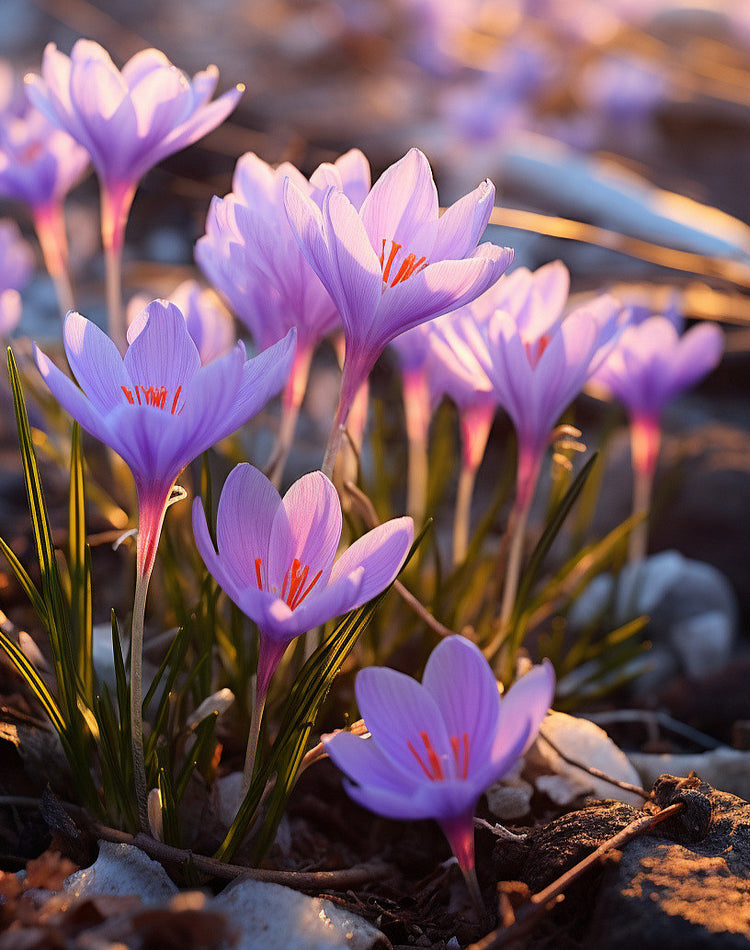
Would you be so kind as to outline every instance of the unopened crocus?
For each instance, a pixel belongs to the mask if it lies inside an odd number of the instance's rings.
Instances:
[[[229,352],[237,342],[232,318],[214,291],[201,287],[197,281],[189,279],[178,285],[168,298],[184,316],[189,333],[198,350],[202,366]],[[137,318],[150,299],[144,293],[130,299],[127,309],[127,320],[128,326]]]
[[[44,52],[41,75],[30,74],[25,78],[30,101],[54,124],[64,130],[86,149],[99,177],[102,201],[102,236],[107,261],[108,297],[112,334],[119,346],[125,345],[125,330],[120,287],[121,253],[128,213],[139,182],[146,172],[168,156],[188,146],[218,126],[235,107],[244,88],[239,86],[210,101],[218,81],[218,71],[214,65],[190,78],[174,66],[163,53],[155,49],[141,50],[119,71],[108,54],[98,43],[83,39],[74,44],[70,57],[59,51],[54,43],[49,43]]]
[[[73,295],[68,272],[68,248],[63,209],[63,202],[70,189],[80,181],[89,163],[87,152],[69,135],[54,125],[32,105],[23,111],[0,116],[0,195],[21,202],[29,208],[47,269],[55,285],[62,314],[73,308]]]
[[[680,336],[681,321],[672,317],[656,315],[625,328],[616,347],[597,371],[591,381],[623,404],[629,416],[634,474],[634,513],[645,512],[649,509],[654,475],[661,438],[661,418],[665,406],[678,395],[695,384],[719,363],[723,352],[724,340],[721,330],[713,324],[696,325]],[[645,557],[647,542],[647,526],[645,520],[632,531],[630,538],[630,560],[637,561]]]
[[[579,307],[563,318],[562,311],[567,294],[568,280],[565,267],[557,262],[531,274],[527,271],[517,278],[510,276],[516,284],[503,310],[498,310],[481,326],[464,325],[465,336],[492,383],[498,401],[510,416],[516,431],[518,447],[516,494],[511,520],[512,537],[501,609],[501,627],[510,618],[520,573],[526,522],[543,460],[555,423],[615,346],[621,329],[622,307],[615,298],[605,295]]]
[[[353,397],[387,344],[404,331],[469,302],[492,285],[512,261],[513,250],[488,244],[476,245],[487,225],[494,201],[494,187],[488,180],[439,215],[438,196],[428,161],[418,149],[414,149],[384,172],[358,210],[341,191],[329,187],[320,207],[290,180],[286,183],[285,200],[289,220],[302,251],[336,303],[344,327],[346,350],[339,401],[322,469],[331,474]]]
[[[295,364],[282,400],[282,423],[272,465],[272,479],[278,484],[293,438],[300,407],[305,393],[313,351],[319,342],[341,324],[335,303],[299,249],[286,216],[283,199],[284,183],[288,177],[312,202],[319,205],[328,186],[344,193],[356,208],[360,207],[370,189],[370,168],[365,156],[355,148],[333,162],[320,165],[308,180],[289,162],[274,168],[252,153],[246,153],[236,163],[232,192],[223,198],[213,198],[206,223],[206,234],[196,243],[195,258],[212,284],[223,294],[236,315],[249,329],[258,347],[264,348],[279,340],[292,326],[297,328],[298,342]]]
[[[11,219],[0,219],[0,337],[8,337],[20,320],[22,306],[20,292],[28,283],[34,266],[34,253],[27,241],[23,238],[16,222]]]
[[[523,676],[501,697],[495,676],[479,648],[463,636],[450,636],[437,645],[427,662],[421,685],[411,677],[388,668],[367,667],[356,675],[355,690],[358,707],[370,735],[369,739],[343,731],[322,737],[329,756],[346,775],[345,787],[349,795],[361,805],[385,817],[404,820],[435,819],[442,828],[478,905],[482,905],[475,872],[473,817],[479,797],[489,786],[504,776],[533,742],[553,698],[555,679],[552,665],[546,660]]]
[[[334,561],[340,538],[343,519],[338,494],[328,478],[317,471],[301,477],[282,498],[269,480],[249,463],[238,465],[227,478],[218,506],[217,521],[218,554],[214,547],[200,500],[194,502],[193,521],[196,544],[211,574],[236,605],[258,625],[259,652],[254,709],[245,767],[244,790],[251,782],[262,713],[270,680],[289,643],[299,635],[363,604],[383,591],[395,578],[407,555],[413,539],[413,522],[409,517],[391,520],[363,535]]]
[[[130,469],[136,485],[139,511],[136,582],[131,641],[131,710],[136,786],[141,824],[147,830],[146,783],[142,739],[140,671],[145,603],[163,521],[177,477],[186,465],[208,448],[240,427],[282,389],[294,358],[294,332],[255,358],[247,361],[244,344],[238,343],[228,354],[202,367],[197,349],[188,332],[185,319],[175,305],[159,300],[151,302],[128,329],[129,346],[123,359],[113,341],[95,325],[77,313],[69,313],[64,326],[65,352],[80,388],[35,347],[35,359],[42,376],[58,401],[84,429],[119,453]]]

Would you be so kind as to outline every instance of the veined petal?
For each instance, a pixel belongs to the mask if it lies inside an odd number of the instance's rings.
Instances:
[[[66,353],[71,370],[93,406],[99,413],[106,414],[126,399],[122,387],[129,387],[131,383],[124,366],[122,357],[113,341],[98,327],[75,311],[70,311],[66,318],[63,335]]]
[[[69,377],[60,371],[54,363],[34,344],[33,353],[36,364],[49,389],[66,411],[88,432],[107,444],[112,445],[111,434],[106,422],[102,415]]]
[[[286,512],[293,542],[292,557],[298,559],[303,569],[309,566],[308,584],[319,572],[323,572],[316,584],[327,585],[341,534],[342,524],[341,505],[335,487],[321,471],[316,471],[299,478],[285,494],[282,502]]]
[[[554,697],[555,683],[554,669],[549,660],[545,659],[542,664],[534,666],[530,671],[516,681],[502,698],[497,728],[497,737],[492,754],[493,762],[515,740],[510,738],[518,731],[516,725],[519,720],[527,719],[529,724],[529,733],[524,743],[521,755],[531,746],[547,713]]]
[[[487,226],[494,205],[495,191],[494,185],[486,178],[475,190],[464,196],[447,209],[439,219],[435,244],[432,251],[431,260],[436,261],[447,259],[462,259],[470,255],[478,243]]]
[[[131,89],[142,79],[151,72],[171,67],[171,62],[163,52],[154,48],[147,48],[137,52],[126,62],[121,71],[122,77]]]
[[[359,606],[376,596],[390,584],[397,575],[408,553],[413,541],[414,531],[413,521],[409,516],[390,520],[370,531],[356,541],[342,554],[334,564],[330,579],[330,586],[337,584],[360,568],[364,570],[362,583],[358,596],[358,603],[351,606]]]
[[[268,542],[274,517],[281,504],[280,495],[264,474],[247,462],[236,466],[226,479],[219,501],[217,515],[217,540],[220,557],[233,565],[238,576],[249,586],[258,586],[258,575],[262,583],[266,573]]]
[[[334,165],[341,178],[342,189],[353,205],[359,211],[371,187],[371,175],[369,163],[365,156],[359,149],[353,148],[336,159]]]
[[[363,603],[364,599],[360,593],[364,573],[361,568],[335,584],[321,587],[318,583],[304,599],[290,614],[287,620],[285,629],[293,630],[293,635],[308,631],[334,618],[342,616]],[[290,610],[284,602],[278,601],[285,609]]]
[[[445,792],[444,783],[425,783],[417,787],[416,791],[412,793],[393,791],[370,785],[355,785],[345,780],[344,785],[348,795],[360,805],[384,817],[399,820],[423,820],[442,815],[444,808]]]
[[[127,337],[130,344],[124,358],[125,367],[133,383],[143,386],[166,387],[170,400],[179,387],[186,388],[201,365],[200,355],[188,332],[185,319],[175,305],[163,300],[155,300],[148,305],[129,327]]]
[[[244,87],[238,85],[210,103],[200,105],[191,116],[179,125],[157,145],[153,149],[147,167],[151,167],[166,157],[193,143],[220,125],[235,108],[244,91]]]
[[[326,751],[336,766],[342,770],[356,784],[363,787],[374,787],[402,794],[412,795],[421,783],[409,772],[402,769],[390,758],[385,756],[372,738],[366,738],[342,731],[329,736],[322,736]]]
[[[405,247],[412,245],[411,239],[427,222],[438,221],[438,195],[428,160],[419,149],[412,148],[406,155],[388,168],[374,185],[361,206],[361,219],[373,248],[379,250],[382,240],[398,242]]]
[[[421,683],[433,696],[442,714],[448,734],[461,740],[467,736],[466,762],[469,773],[484,763],[490,755],[497,731],[500,702],[497,680],[481,650],[465,637],[453,636],[441,641],[429,657]]]
[[[434,777],[455,778],[455,760],[449,737],[439,707],[430,692],[410,677],[389,668],[370,667],[359,671],[355,684],[355,692],[360,712],[369,730],[383,753],[417,779]]]
[[[383,293],[377,316],[377,338],[383,347],[400,333],[427,320],[456,309],[483,293],[503,272],[513,259],[512,248],[494,248],[490,251],[485,251],[486,255],[476,256],[462,260],[441,261],[430,265]]]

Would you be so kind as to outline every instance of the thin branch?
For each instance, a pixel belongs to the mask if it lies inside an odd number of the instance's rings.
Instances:
[[[161,863],[183,864],[190,862],[199,871],[220,879],[231,880],[244,877],[254,880],[280,884],[304,890],[316,890],[329,889],[343,890],[386,877],[393,872],[393,867],[382,862],[374,861],[357,867],[333,871],[301,872],[253,868],[230,864],[186,850],[175,848],[141,833],[133,835],[95,823],[93,830],[98,837],[111,842],[131,844]]]
[[[409,591],[400,581],[396,580],[393,585],[396,591],[410,608],[434,631],[443,637],[455,635],[455,632],[436,619],[414,594]],[[370,529],[381,525],[370,498],[350,481],[345,481],[344,487],[358,507],[365,521]]]
[[[507,946],[519,939],[535,926],[538,921],[553,907],[563,899],[565,890],[608,854],[619,849],[638,836],[648,833],[653,827],[676,814],[685,806],[679,802],[656,813],[637,818],[617,834],[603,843],[594,851],[546,888],[532,896],[529,901],[520,908],[512,925],[491,932],[481,940],[471,945],[467,950],[492,950]]]
[[[565,753],[540,729],[539,735],[552,749],[560,758],[568,764],[585,772],[595,778],[601,780],[621,789],[637,795],[646,800],[652,800],[652,795],[639,786],[611,777],[606,773],[594,767],[583,764],[571,758]]]

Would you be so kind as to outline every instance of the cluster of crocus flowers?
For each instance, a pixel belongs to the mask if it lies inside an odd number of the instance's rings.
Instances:
[[[438,197],[428,161],[418,149],[413,149],[383,173],[358,209],[341,190],[329,187],[319,205],[289,180],[285,187],[285,203],[289,220],[303,253],[336,303],[343,325],[346,343],[340,396],[322,470],[331,475],[351,404],[359,388],[387,344],[403,332],[473,300],[495,282],[512,261],[513,250],[489,244],[477,245],[487,225],[494,201],[494,188],[488,180],[439,215]]]
[[[63,208],[64,199],[73,186],[80,181],[89,164],[88,154],[70,135],[55,126],[32,105],[19,112],[10,112],[0,116],[0,195],[27,205],[32,217],[47,269],[56,287],[61,311],[64,315],[74,304],[68,269],[68,247]]]
[[[704,324],[694,326],[681,335],[682,319],[674,313],[671,319],[664,315],[650,316],[638,323],[625,328],[616,347],[593,376],[592,383],[623,404],[629,416],[634,477],[634,513],[648,512],[650,504],[652,485],[661,438],[661,419],[665,406],[678,395],[695,384],[719,364],[724,344],[722,331],[716,325]],[[632,531],[630,539],[629,559],[636,561],[645,557],[647,542],[647,526],[645,520]]]
[[[397,576],[413,541],[413,521],[407,517],[391,520],[363,535],[335,560],[342,529],[342,514],[338,494],[329,479],[319,471],[301,477],[282,498],[268,479],[248,462],[237,466],[227,479],[217,508],[217,552],[212,541],[200,499],[194,501],[193,516],[196,545],[212,575],[237,606],[256,623],[259,633],[259,654],[253,715],[245,766],[244,791],[250,786],[262,715],[269,683],[288,645],[298,636],[365,603],[383,591]]]
[[[249,361],[240,342],[229,353],[204,366],[179,309],[159,299],[151,303],[131,325],[128,331],[129,346],[123,359],[113,341],[94,324],[75,312],[69,314],[64,325],[64,342],[67,359],[81,389],[35,347],[35,359],[42,376],[59,403],[90,433],[116,451],[130,468],[137,489],[139,512],[136,566],[136,583],[131,645],[131,713],[136,784],[142,827],[148,828],[145,801],[146,783],[143,753],[141,698],[141,655],[146,596],[164,516],[178,475],[189,462],[250,419],[282,389],[294,357],[295,335],[293,330],[280,342]]]
[[[168,298],[169,302],[175,305],[185,319],[188,331],[198,351],[202,366],[231,351],[236,342],[236,337],[233,320],[219,299],[216,293],[209,289],[201,287],[197,281],[189,279],[178,285]],[[150,300],[145,294],[140,294],[129,301],[126,314],[128,326],[134,322]]]
[[[7,337],[16,327],[21,317],[22,305],[20,291],[28,284],[34,265],[34,254],[32,249],[22,236],[17,224],[10,219],[1,219],[0,224],[0,337]]]
[[[243,90],[240,86],[211,101],[218,79],[218,70],[213,65],[189,78],[156,49],[141,50],[119,71],[101,45],[88,40],[76,41],[69,58],[52,43],[46,46],[40,75],[26,75],[27,91],[32,102],[52,123],[72,136],[88,153],[99,177],[102,200],[102,238],[107,259],[108,295],[112,336],[120,346],[124,346],[125,331],[120,288],[121,253],[128,213],[139,182],[148,170],[168,156],[188,146],[218,126],[235,107]]]
[[[385,817],[406,820],[436,819],[444,832],[477,902],[481,905],[475,871],[473,817],[480,795],[508,772],[533,742],[554,695],[554,671],[548,660],[526,673],[501,697],[496,678],[479,648],[465,637],[451,636],[440,642],[428,660],[421,684],[407,675],[388,668],[366,668],[357,674],[355,690],[358,707],[370,736],[364,737],[343,731],[324,737],[326,751],[337,766],[346,774],[345,789],[361,805]]]
[[[370,188],[370,170],[366,157],[356,148],[315,170],[308,181],[293,165],[284,162],[275,169],[251,152],[238,159],[233,178],[233,191],[223,198],[214,197],[207,218],[205,235],[196,243],[195,258],[209,280],[221,292],[238,318],[248,327],[257,346],[264,348],[279,340],[293,327],[297,328],[298,342],[295,364],[282,397],[282,423],[272,468],[274,483],[279,483],[294,434],[299,411],[305,391],[313,352],[318,343],[341,324],[335,303],[297,246],[284,209],[284,183],[288,179],[318,207],[328,187],[341,192],[359,209]]]

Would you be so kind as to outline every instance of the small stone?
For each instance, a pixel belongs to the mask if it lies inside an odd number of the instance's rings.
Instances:
[[[117,896],[136,895],[140,897],[144,905],[153,906],[167,903],[177,892],[177,888],[168,876],[162,866],[136,847],[126,844],[117,844],[101,840],[99,844],[99,856],[93,865],[69,876],[64,883],[64,889],[72,896],[77,898],[95,895],[113,895]]]

